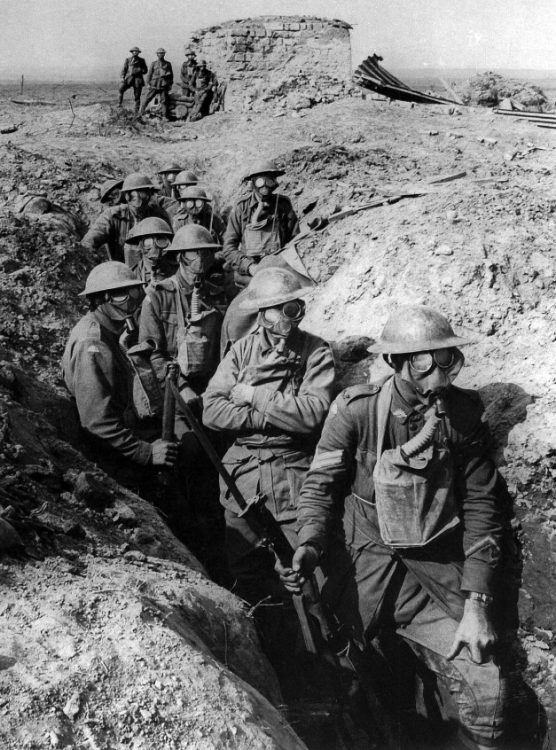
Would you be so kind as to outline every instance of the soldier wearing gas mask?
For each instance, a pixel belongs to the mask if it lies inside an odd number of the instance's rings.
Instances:
[[[299,232],[298,220],[289,197],[275,192],[278,185],[277,178],[286,173],[271,161],[265,161],[246,174],[243,179],[251,182],[251,194],[239,201],[230,214],[224,238],[223,255],[227,264],[233,268],[236,285],[240,288],[247,286],[255,273],[257,266],[263,257],[277,253]]]
[[[425,306],[403,306],[390,316],[378,341],[369,351],[381,353],[395,374],[381,385],[368,384],[347,388],[333,403],[304,486],[298,508],[299,545],[290,570],[283,571],[284,584],[295,593],[318,563],[328,576],[321,593],[362,650],[375,638],[399,648],[399,637],[449,689],[459,713],[460,735],[449,748],[489,748],[501,746],[506,697],[506,680],[498,658],[491,606],[497,594],[497,575],[503,531],[506,488],[492,461],[488,427],[483,418],[484,408],[477,393],[451,385],[465,361],[459,347],[470,342],[456,335],[445,317]],[[403,664],[399,650],[390,663]],[[405,680],[394,674],[394,684],[401,685]]]
[[[184,188],[180,188],[180,193],[178,199],[180,206],[179,210],[172,215],[172,224],[174,231],[189,224],[195,224],[206,228],[216,242],[221,243],[225,228],[224,224],[221,218],[212,208],[210,204],[211,200],[207,195],[205,190],[195,185]]]
[[[176,459],[177,446],[170,442],[155,439],[157,428],[153,421],[140,422],[133,401],[131,384],[135,374],[126,353],[137,338],[137,318],[144,296],[144,285],[124,263],[109,261],[95,267],[88,276],[85,288],[81,295],[88,299],[90,310],[72,330],[62,360],[64,380],[75,402],[81,425],[84,450],[88,457],[123,485],[141,491],[156,482],[156,475],[152,467],[171,467]]]
[[[82,244],[86,249],[97,250],[105,243],[108,247],[110,259],[125,262],[125,257],[124,247],[132,228],[141,221],[149,217],[157,217],[170,224],[171,220],[165,210],[158,205],[151,202],[155,189],[154,185],[148,176],[140,173],[134,173],[126,176],[120,191],[123,202],[106,210],[97,217],[82,240]]]
[[[148,217],[133,227],[128,237],[124,250],[126,263],[136,275],[140,279],[147,284],[162,280],[174,274],[177,269],[177,260],[174,255],[166,252],[170,245],[174,235],[170,226],[164,220],[157,217]]]
[[[258,311],[258,328],[235,343],[220,364],[204,395],[203,421],[206,426],[233,436],[235,440],[223,460],[246,500],[260,494],[295,548],[296,544],[295,524],[297,503],[302,483],[311,461],[317,436],[330,404],[334,379],[334,366],[330,347],[325,341],[298,328],[306,312],[303,298],[311,288],[302,286],[293,274],[283,268],[260,269],[249,285],[242,304],[246,309]],[[225,507],[226,530],[226,551],[230,570],[236,581],[234,592],[253,605],[263,600],[281,606],[284,592],[275,569],[272,552],[257,545],[258,539],[221,482],[221,504]],[[281,677],[287,680],[286,654],[295,652],[290,639],[273,664]],[[268,647],[274,639],[263,623],[263,635]],[[275,607],[269,617],[279,620],[278,611]]]

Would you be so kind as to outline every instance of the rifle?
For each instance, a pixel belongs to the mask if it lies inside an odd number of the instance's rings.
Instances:
[[[164,400],[161,439],[170,442],[174,441],[175,409],[175,399],[172,385],[175,389],[175,383],[177,379],[179,371],[179,365],[175,362],[169,362],[166,366]],[[167,488],[172,482],[173,470],[170,468],[165,468],[160,471],[160,483]]]
[[[381,738],[391,749],[402,747],[406,750],[411,750],[413,744],[404,734],[402,729],[377,698],[377,692],[359,646],[354,643],[335,618],[329,616],[321,600],[314,578],[310,577],[305,583],[302,594],[292,594],[293,601],[307,652],[321,657],[332,666],[336,677],[334,681],[337,695],[342,696],[348,692],[339,680],[339,670],[347,670],[361,683],[371,716],[367,718],[365,730],[374,740]],[[244,498],[232,477],[227,470],[194,414],[181,396],[174,382],[170,381],[170,385],[177,406],[188,421],[190,427],[209,457],[240,509],[240,516],[248,516],[251,527],[260,540],[258,546],[267,548],[283,567],[291,567],[293,551],[279,524],[265,505],[263,496],[258,495],[248,500]],[[351,695],[346,695],[347,705],[353,703]]]

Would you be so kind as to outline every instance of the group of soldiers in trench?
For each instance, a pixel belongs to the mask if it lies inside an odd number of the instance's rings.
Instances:
[[[283,171],[272,162],[263,162],[243,176],[248,188],[232,209],[225,227],[197,175],[172,162],[161,169],[162,186],[159,191],[147,175],[134,173],[104,185],[101,200],[109,206],[92,224],[82,243],[88,249],[107,248],[109,259],[92,269],[82,293],[90,309],[71,332],[63,358],[64,377],[80,418],[83,452],[110,475],[159,507],[174,533],[194,549],[207,534],[209,547],[223,546],[231,589],[253,608],[265,650],[278,673],[286,701],[318,687],[302,674],[291,601],[314,575],[327,608],[349,636],[349,650],[377,649],[401,693],[394,702],[409,716],[411,701],[400,688],[404,648],[446,687],[457,711],[459,732],[450,747],[484,748],[501,747],[507,714],[508,666],[498,642],[504,630],[496,616],[504,588],[503,550],[507,533],[506,487],[493,462],[483,405],[476,392],[452,385],[464,363],[463,347],[471,340],[456,334],[447,318],[431,307],[411,305],[394,308],[371,352],[381,355],[393,373],[384,380],[351,386],[335,395],[335,360],[329,342],[301,328],[312,283],[284,258],[300,228],[290,199],[276,191]],[[171,439],[162,437],[161,400],[170,366],[178,367],[177,389],[205,429],[245,500],[257,497],[275,517],[294,551],[291,566],[280,565],[259,540],[222,480],[217,516],[206,497],[218,478],[184,416],[176,410]],[[160,490],[159,472],[173,479]]]
[[[125,59],[120,77],[121,81],[119,88],[119,107],[123,106],[125,92],[129,89],[133,90],[136,115],[141,118],[155,97],[158,102],[160,115],[164,118],[169,119],[171,105],[182,104],[187,114],[181,118],[196,122],[220,107],[225,93],[225,85],[219,83],[214,72],[209,69],[205,59],[197,61],[195,52],[187,48],[185,53],[186,59],[181,68],[180,75],[181,97],[170,97],[174,81],[173,65],[165,59],[166,51],[161,47],[156,50],[157,59],[147,66],[145,59],[140,56],[141,50],[135,46],[130,49],[131,56]],[[146,83],[147,90],[141,103],[142,93]]]

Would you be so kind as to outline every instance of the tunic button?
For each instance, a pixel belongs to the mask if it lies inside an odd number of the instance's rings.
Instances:
[[[418,425],[415,423],[411,422],[409,425],[409,430],[412,432],[416,432],[418,429]]]

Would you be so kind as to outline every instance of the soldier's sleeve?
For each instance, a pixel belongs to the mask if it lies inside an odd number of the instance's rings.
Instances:
[[[337,505],[342,502],[347,493],[358,441],[358,431],[356,421],[343,392],[333,403],[325,423],[312,463],[301,490],[297,511],[297,520],[299,543],[314,542],[327,550],[330,527]]]
[[[216,235],[219,241],[222,242],[225,230],[225,226],[223,221],[221,217],[217,213],[213,213],[212,224],[212,229]]]
[[[157,294],[152,294],[148,291],[142,303],[139,332],[139,343],[149,340],[153,343],[155,348],[151,355],[151,363],[159,381],[163,381],[165,377],[165,373],[166,363],[170,358],[167,351],[167,343],[166,336],[160,312],[160,301]]]
[[[149,66],[146,79],[146,84],[150,86],[151,81],[154,71],[154,67],[155,63],[154,62]]]
[[[252,409],[248,406],[236,406],[230,399],[231,390],[237,384],[240,370],[240,363],[237,346],[234,345],[221,362],[216,372],[203,395],[203,422],[207,427],[219,431],[226,431],[239,432],[252,429],[256,426],[262,426],[254,424]]]
[[[148,72],[148,68],[146,63],[144,59],[141,58],[141,72],[143,75],[147,73]]]
[[[81,342],[76,349],[74,367],[75,399],[81,423],[84,429],[104,441],[125,457],[137,463],[145,465],[151,460],[152,448],[149,443],[138,439],[123,423],[123,417],[114,406],[113,399],[116,384],[112,381],[113,373],[113,355],[108,346],[98,339],[90,338]]]
[[[169,68],[168,81],[168,87],[171,88],[173,84],[174,80],[173,68],[172,67],[171,63],[168,63]]]
[[[323,341],[311,353],[307,361],[306,371],[297,394],[269,390],[262,387],[255,389],[252,405],[267,422],[287,432],[303,434],[311,434],[320,428],[330,406],[335,375],[333,358],[329,345]]]
[[[286,199],[288,203],[287,211],[285,217],[285,244],[291,241],[299,232],[299,221],[292,204],[290,200]]]
[[[122,71],[120,76],[121,78],[125,78],[127,74],[128,70],[129,63],[127,58],[126,58],[124,63]]]
[[[241,273],[247,273],[249,265],[252,263],[252,259],[248,258],[241,252],[240,248],[242,236],[242,214],[241,207],[238,203],[234,208],[230,214],[224,237],[224,242],[222,252],[226,262],[235,270]]]
[[[81,241],[82,246],[88,249],[95,250],[99,248],[110,240],[112,231],[112,217],[109,211],[103,211],[93,223]]]
[[[474,423],[460,444],[456,467],[456,486],[459,496],[462,500],[462,513],[464,530],[463,541],[465,558],[461,588],[464,591],[474,591],[491,595],[495,594],[497,574],[503,531],[503,505],[504,481],[495,467],[491,453],[491,440],[489,426],[482,418],[483,408],[477,395],[474,407],[468,408],[468,413],[473,413]]]
[[[180,79],[182,87],[188,87],[189,83],[188,81],[187,70],[187,62],[183,62],[180,71]]]

